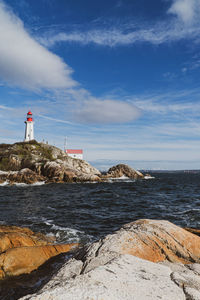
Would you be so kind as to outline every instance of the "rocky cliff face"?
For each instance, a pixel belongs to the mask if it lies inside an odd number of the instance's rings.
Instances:
[[[57,147],[41,143],[34,141],[23,143],[16,143],[12,145],[2,144],[0,146],[0,182],[10,181],[10,183],[17,182],[33,183],[38,181],[55,182],[65,182],[88,181],[99,181],[101,174],[98,170],[85,161],[78,159],[74,159],[70,157]]]
[[[52,182],[73,182],[100,181],[104,181],[110,178],[116,178],[124,176],[134,179],[144,178],[143,174],[135,170],[124,164],[120,164],[110,169],[106,174],[102,175],[99,171],[84,160],[76,159],[70,157],[57,147],[34,141],[29,142],[23,142],[10,145],[6,144],[0,144],[0,183],[7,181],[11,184],[17,182],[31,184],[39,181]]]

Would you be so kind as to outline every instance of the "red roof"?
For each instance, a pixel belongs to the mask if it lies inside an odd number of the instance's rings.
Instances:
[[[32,115],[32,112],[30,111],[28,111],[27,115]]]
[[[81,149],[66,149],[66,153],[71,154],[83,154],[83,150]]]

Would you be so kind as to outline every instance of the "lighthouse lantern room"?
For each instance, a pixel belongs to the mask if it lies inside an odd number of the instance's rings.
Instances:
[[[27,118],[25,122],[26,125],[25,130],[25,136],[24,140],[25,142],[29,141],[34,140],[34,131],[33,126],[34,120],[33,122],[32,112],[30,111],[28,111],[27,116]]]

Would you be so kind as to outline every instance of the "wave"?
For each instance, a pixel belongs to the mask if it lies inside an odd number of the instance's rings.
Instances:
[[[10,182],[6,181],[2,183],[1,182],[0,186],[5,186],[10,184],[8,183]]]
[[[88,241],[92,241],[93,239],[93,237],[89,235],[86,235],[86,233],[77,229],[72,228],[58,225],[54,223],[53,224],[53,220],[49,219],[42,218],[45,225],[46,225],[49,227],[46,234],[50,236],[55,236],[56,238],[56,242],[69,243],[75,242],[79,243],[84,239]]]
[[[45,181],[41,181],[37,182],[34,183],[30,185],[32,186],[40,186],[45,184]]]
[[[19,187],[35,186],[40,186],[45,184],[45,181],[36,182],[32,184],[22,183],[16,183],[18,182],[10,184],[10,182],[8,181],[6,181],[2,183],[1,182],[0,186],[14,186],[12,185]]]
[[[143,177],[145,178],[143,179],[147,180],[151,179],[155,179],[156,178],[150,175],[147,175]]]
[[[112,183],[115,182],[135,182],[135,179],[132,179],[124,175],[123,176],[115,178],[112,178],[112,177],[106,180],[106,182]]]

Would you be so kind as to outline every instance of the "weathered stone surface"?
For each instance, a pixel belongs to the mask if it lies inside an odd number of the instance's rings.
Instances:
[[[36,244],[40,244],[34,238],[23,233],[18,233],[12,232],[14,233],[0,233],[0,253],[4,252],[10,248],[16,247],[29,246],[35,246]]]
[[[0,225],[0,254],[10,248],[25,246],[38,246],[50,244],[55,240],[40,233],[35,233],[29,229],[27,228],[22,228],[14,226],[12,226]]]
[[[54,182],[99,181],[101,174],[98,170],[85,161],[79,159],[75,159],[69,156],[60,149],[56,147],[35,141],[23,143],[23,142],[10,145],[0,144],[0,169],[8,172],[0,172],[0,183],[7,181],[11,184],[17,182],[22,182],[30,184],[37,181]]]
[[[113,234],[109,235],[104,239],[97,242],[87,247],[81,258],[84,262],[84,267],[86,270],[90,270],[101,264],[104,264],[111,259],[121,254],[130,254],[154,262],[158,262],[166,260],[173,262],[189,263],[194,262],[200,263],[200,237],[197,236],[167,221],[149,220],[143,219],[145,220],[139,220],[128,224],[124,226],[118,231]]]
[[[23,169],[19,170],[21,171],[16,171],[4,172],[0,173],[0,181],[3,182],[8,181],[10,184],[15,183],[21,183],[32,184],[36,182],[44,181],[46,179],[41,175],[40,175],[33,171],[27,168]]]
[[[24,297],[23,299],[40,300],[61,299],[74,299],[79,300],[90,299],[129,300],[164,299],[168,300],[175,299],[199,300],[200,286],[200,238],[197,236],[167,221],[145,220],[138,220],[138,221],[127,224],[118,231],[93,244],[86,247],[79,251],[75,258],[66,263],[61,269],[38,294],[31,296]],[[189,263],[187,266],[181,263]]]
[[[63,165],[58,163],[55,161],[48,161],[44,166],[42,170],[42,174],[50,179],[54,179],[56,181],[62,181],[64,176],[64,169]]]
[[[192,228],[186,228],[184,229],[190,232],[199,236],[200,236],[200,229]]]
[[[89,165],[86,161],[77,159],[74,159],[70,157],[68,157],[63,161],[59,159],[55,161],[47,162],[44,166],[42,170],[42,174],[46,176],[51,180],[59,182],[65,181],[63,182],[90,181],[99,181],[100,179],[99,177],[100,173],[98,170]]]
[[[9,226],[1,225],[0,228],[0,279],[9,276],[13,276],[25,273],[30,273],[31,271],[36,269],[47,260],[52,257],[61,253],[67,252],[78,244],[52,245],[54,239],[46,236],[40,233],[35,233],[27,228],[22,228],[14,226]]]
[[[190,264],[182,265],[184,264],[171,263],[166,261],[161,264],[168,266],[172,271],[172,272],[170,276],[173,281],[181,288],[182,288],[185,294],[187,300],[199,300],[200,298],[200,264]]]
[[[42,300],[73,300],[71,299],[82,300],[91,299],[96,300],[100,299],[109,300],[139,300],[158,299],[169,300],[173,299],[180,300],[184,300],[185,298],[183,290],[176,285],[170,278],[171,270],[167,267],[147,261],[138,258],[130,255],[121,255],[121,256],[110,261],[106,264],[95,268],[87,273],[78,276],[74,279],[69,280],[62,270],[58,273],[62,272],[62,278],[58,275],[48,284],[48,288],[45,288],[36,295],[30,295],[21,299]],[[65,272],[68,268],[68,265],[65,266]]]
[[[9,249],[5,252],[0,255],[0,280],[8,276],[14,276],[22,274],[30,273],[32,271],[36,269],[45,262],[52,257],[62,253],[70,251],[73,248],[77,246],[77,244],[65,244],[61,245],[49,245],[43,246],[25,247],[21,247]]]
[[[132,179],[134,179],[143,178],[144,176],[141,172],[137,171],[134,169],[125,164],[119,164],[115,166],[114,166],[108,170],[107,174],[103,176],[106,178],[106,177],[109,178],[109,177],[114,178],[118,178],[124,176],[128,177]]]

